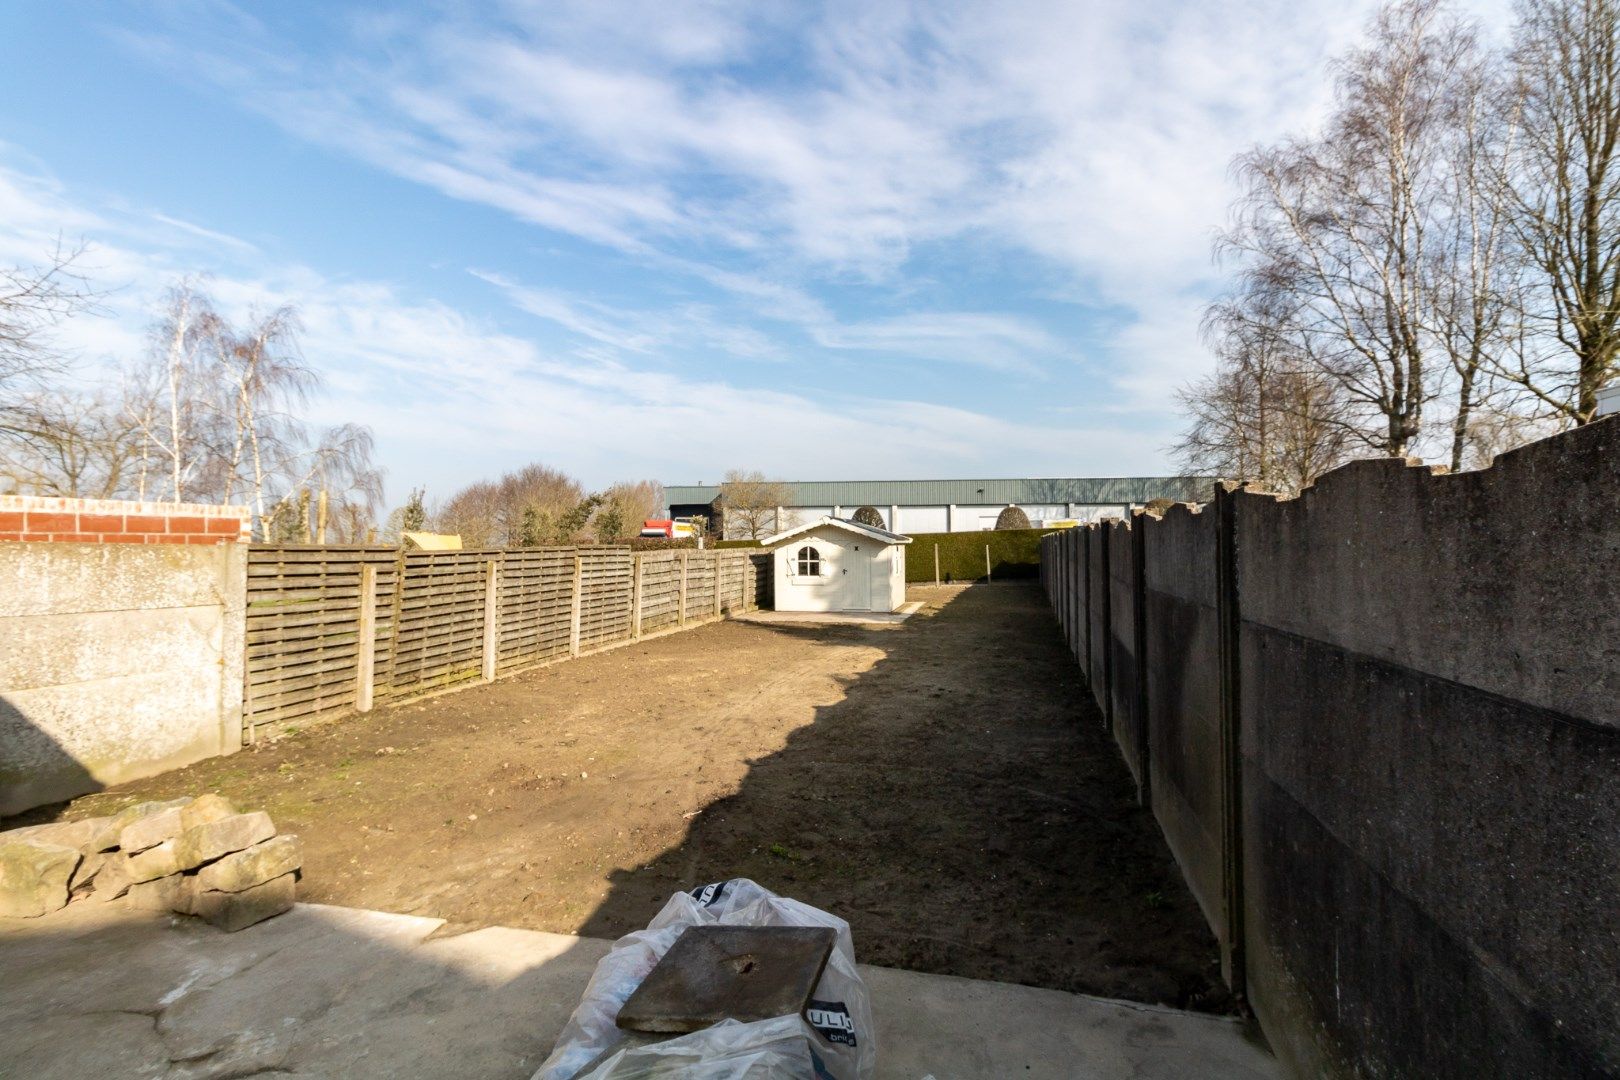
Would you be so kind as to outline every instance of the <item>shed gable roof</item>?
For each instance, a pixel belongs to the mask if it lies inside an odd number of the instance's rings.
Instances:
[[[885,543],[892,544],[910,544],[911,538],[894,532],[857,523],[846,519],[827,516],[822,516],[812,521],[769,537],[762,541],[762,546],[773,547],[824,526],[829,526]]]

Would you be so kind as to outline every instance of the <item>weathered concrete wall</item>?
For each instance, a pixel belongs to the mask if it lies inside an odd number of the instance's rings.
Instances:
[[[1396,461],[1359,462],[1326,476],[1296,501],[1242,492],[1194,514],[1183,508],[1134,522],[1144,539],[1136,549],[1110,542],[1110,561],[1134,556],[1143,578],[1142,648],[1150,803],[1215,932],[1232,951],[1227,971],[1290,1072],[1303,1077],[1620,1077],[1620,537],[1620,419],[1592,425],[1510,453],[1487,471],[1443,476]],[[1086,624],[1116,643],[1131,640],[1128,575],[1109,565],[1110,591],[1089,600]],[[1092,693],[1115,713],[1115,731],[1130,762],[1127,676],[1092,665]],[[1115,644],[1109,665],[1128,662]],[[1092,530],[1097,547],[1113,530]]]
[[[1107,558],[1109,547],[1106,526],[1089,528],[1087,597],[1089,607],[1086,618],[1088,630],[1089,683],[1106,720],[1109,710],[1109,649],[1107,644],[1110,636],[1108,563]]]
[[[1243,494],[1238,500],[1244,826],[1250,997],[1276,1047],[1302,1073],[1531,1077],[1620,1075],[1620,638],[1620,423],[1608,422],[1515,451],[1487,471],[1443,477],[1393,461],[1366,462],[1335,471],[1293,502]]]
[[[1139,519],[1148,547],[1144,564],[1145,673],[1153,811],[1193,893],[1218,937],[1225,929],[1221,830],[1222,770],[1218,606],[1214,569],[1216,557],[1216,516],[1211,506],[1200,512],[1179,504],[1158,521]]]
[[[1111,657],[1110,680],[1108,688],[1109,714],[1114,736],[1139,788],[1145,783],[1142,718],[1138,712],[1138,670],[1136,648],[1137,619],[1136,588],[1137,569],[1132,548],[1134,538],[1131,528],[1122,522],[1105,526],[1103,532],[1109,547],[1110,622],[1108,640]]]
[[[184,545],[0,543],[0,813],[11,813],[232,751],[240,747],[246,548],[238,544]]]
[[[1067,531],[1070,535],[1070,596],[1071,620],[1074,628],[1072,649],[1077,661],[1084,668],[1089,664],[1089,624],[1086,612],[1087,547],[1091,534],[1088,530],[1072,529]]]

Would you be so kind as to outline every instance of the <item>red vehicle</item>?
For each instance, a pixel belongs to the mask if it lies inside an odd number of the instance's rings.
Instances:
[[[690,518],[680,519],[645,519],[640,532],[640,537],[683,538],[689,538],[697,534]]]

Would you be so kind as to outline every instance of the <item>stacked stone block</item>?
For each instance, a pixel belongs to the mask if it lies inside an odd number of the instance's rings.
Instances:
[[[112,816],[28,827],[0,833],[0,917],[39,917],[83,899],[104,902],[122,899],[129,907],[194,915],[228,931],[240,930],[291,908],[301,867],[301,844],[295,835],[278,835],[270,817],[263,812],[241,813],[225,798],[210,794],[193,799],[140,803]]]

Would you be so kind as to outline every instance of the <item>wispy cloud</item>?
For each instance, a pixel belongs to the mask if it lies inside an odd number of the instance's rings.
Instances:
[[[54,223],[71,222],[91,240],[95,282],[114,299],[102,317],[73,320],[63,327],[63,347],[92,359],[127,360],[139,355],[162,290],[184,269],[208,271],[206,285],[226,312],[237,318],[287,302],[297,305],[304,323],[303,352],[325,376],[328,391],[314,406],[313,420],[330,424],[358,420],[373,425],[394,487],[426,483],[437,492],[539,458],[600,484],[625,477],[702,478],[735,463],[782,474],[861,475],[876,454],[893,470],[923,476],[973,470],[985,461],[985,448],[1032,459],[1072,433],[924,402],[855,394],[814,397],[673,371],[637,349],[636,332],[616,332],[611,308],[524,289],[491,273],[482,276],[492,285],[607,348],[597,356],[578,350],[552,351],[448,304],[404,293],[395,285],[377,281],[336,280],[305,265],[272,263],[225,235],[200,252],[208,232],[173,224],[166,244],[159,233],[169,216],[87,204],[59,186],[0,162],[0,251],[36,257],[35,245]],[[1144,465],[1153,448],[1126,430],[1102,426],[1079,439],[1080,450],[1128,447]],[[852,331],[897,341],[951,334],[919,327]],[[751,348],[745,329],[711,327],[713,336],[742,333],[737,349]],[[688,328],[702,325],[700,313],[676,311]]]
[[[499,20],[445,14],[356,21],[341,62],[277,42],[254,51],[197,25],[135,39],[148,54],[222,85],[289,130],[436,189],[691,275],[753,297],[767,319],[785,309],[823,345],[889,344],[897,355],[936,359],[955,334],[934,334],[931,348],[910,348],[908,314],[844,329],[797,280],[863,281],[904,290],[924,253],[940,245],[1025,254],[1050,267],[1044,292],[1121,308],[1121,325],[1188,327],[1190,314],[1213,287],[1207,243],[1227,200],[1226,162],[1244,144],[1311,121],[1324,97],[1325,52],[1353,35],[1368,6],[1245,0],[1219,7],[1031,2],[984,7],[832,4],[795,10],[715,5],[674,12],[652,3],[504,4]],[[1195,338],[1146,331],[1118,341],[1109,375],[1132,396],[1146,383],[1149,400],[1205,362]],[[996,332],[992,347],[946,348],[946,359],[992,356],[991,366],[1032,368],[1055,351],[1026,335]]]

